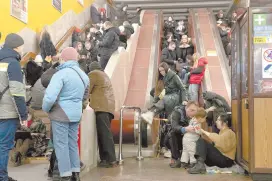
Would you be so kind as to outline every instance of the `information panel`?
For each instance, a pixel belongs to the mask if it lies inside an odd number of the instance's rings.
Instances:
[[[254,64],[254,93],[261,93],[272,92],[272,13],[270,14],[253,14],[253,26],[254,38],[253,36],[254,52],[253,56]]]

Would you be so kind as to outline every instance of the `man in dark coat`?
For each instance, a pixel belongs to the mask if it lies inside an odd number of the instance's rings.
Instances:
[[[161,58],[161,62],[165,62],[170,66],[171,70],[176,71],[175,68],[176,68],[177,58],[176,47],[176,43],[172,41],[172,42],[169,43],[168,47],[163,49],[162,52]]]
[[[0,163],[0,181],[14,181],[13,179],[8,177],[8,167],[9,153],[12,148],[13,150],[16,130],[20,123],[20,121],[27,121],[27,109],[25,99],[26,93],[25,89],[24,76],[21,69],[20,63],[22,50],[23,50],[24,41],[21,36],[12,33],[7,36],[3,47],[0,51],[0,88],[1,92],[0,103]]]
[[[103,70],[104,70],[111,56],[118,48],[120,44],[119,36],[120,34],[120,30],[117,28],[113,27],[112,23],[108,21],[107,20],[104,24],[105,33],[103,38],[101,43],[100,41],[98,44],[98,45],[100,49],[100,63]]]
[[[123,2],[122,2],[119,9],[118,8],[117,15],[117,26],[121,26],[123,23],[123,22],[128,20],[128,15],[127,11],[128,5]]]
[[[123,24],[123,25],[125,29],[125,33],[127,37],[127,39],[130,39],[131,35],[134,34],[134,29],[132,25],[130,25],[128,21],[125,21]]]
[[[133,23],[141,25],[140,14],[141,16],[142,8],[141,7],[137,7],[136,12],[136,14],[135,15],[131,14],[128,15],[129,22],[130,21],[133,25]]]

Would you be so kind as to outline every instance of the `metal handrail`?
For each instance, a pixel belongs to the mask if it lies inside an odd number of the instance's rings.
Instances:
[[[122,165],[124,163],[122,151],[123,133],[123,113],[125,109],[131,109],[138,112],[139,116],[137,117],[138,121],[138,150],[136,160],[138,160],[139,161],[144,159],[143,155],[142,157],[142,152],[141,135],[141,122],[140,118],[141,112],[141,108],[137,107],[129,106],[122,106],[120,112],[120,126],[119,143],[119,165]]]

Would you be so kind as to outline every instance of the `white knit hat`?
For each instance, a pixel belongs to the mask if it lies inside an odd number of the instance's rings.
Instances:
[[[35,58],[34,62],[37,63],[42,63],[43,61],[43,59],[41,55],[37,55]]]

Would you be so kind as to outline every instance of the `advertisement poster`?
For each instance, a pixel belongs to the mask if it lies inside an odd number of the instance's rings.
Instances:
[[[272,48],[263,48],[262,51],[262,77],[265,78],[272,78]]]
[[[58,11],[62,12],[62,0],[53,0],[52,3],[52,4]]]
[[[11,16],[12,16],[20,20],[25,23],[29,22],[28,21],[28,0],[11,0]]]
[[[84,0],[76,0],[83,6],[84,6]]]

